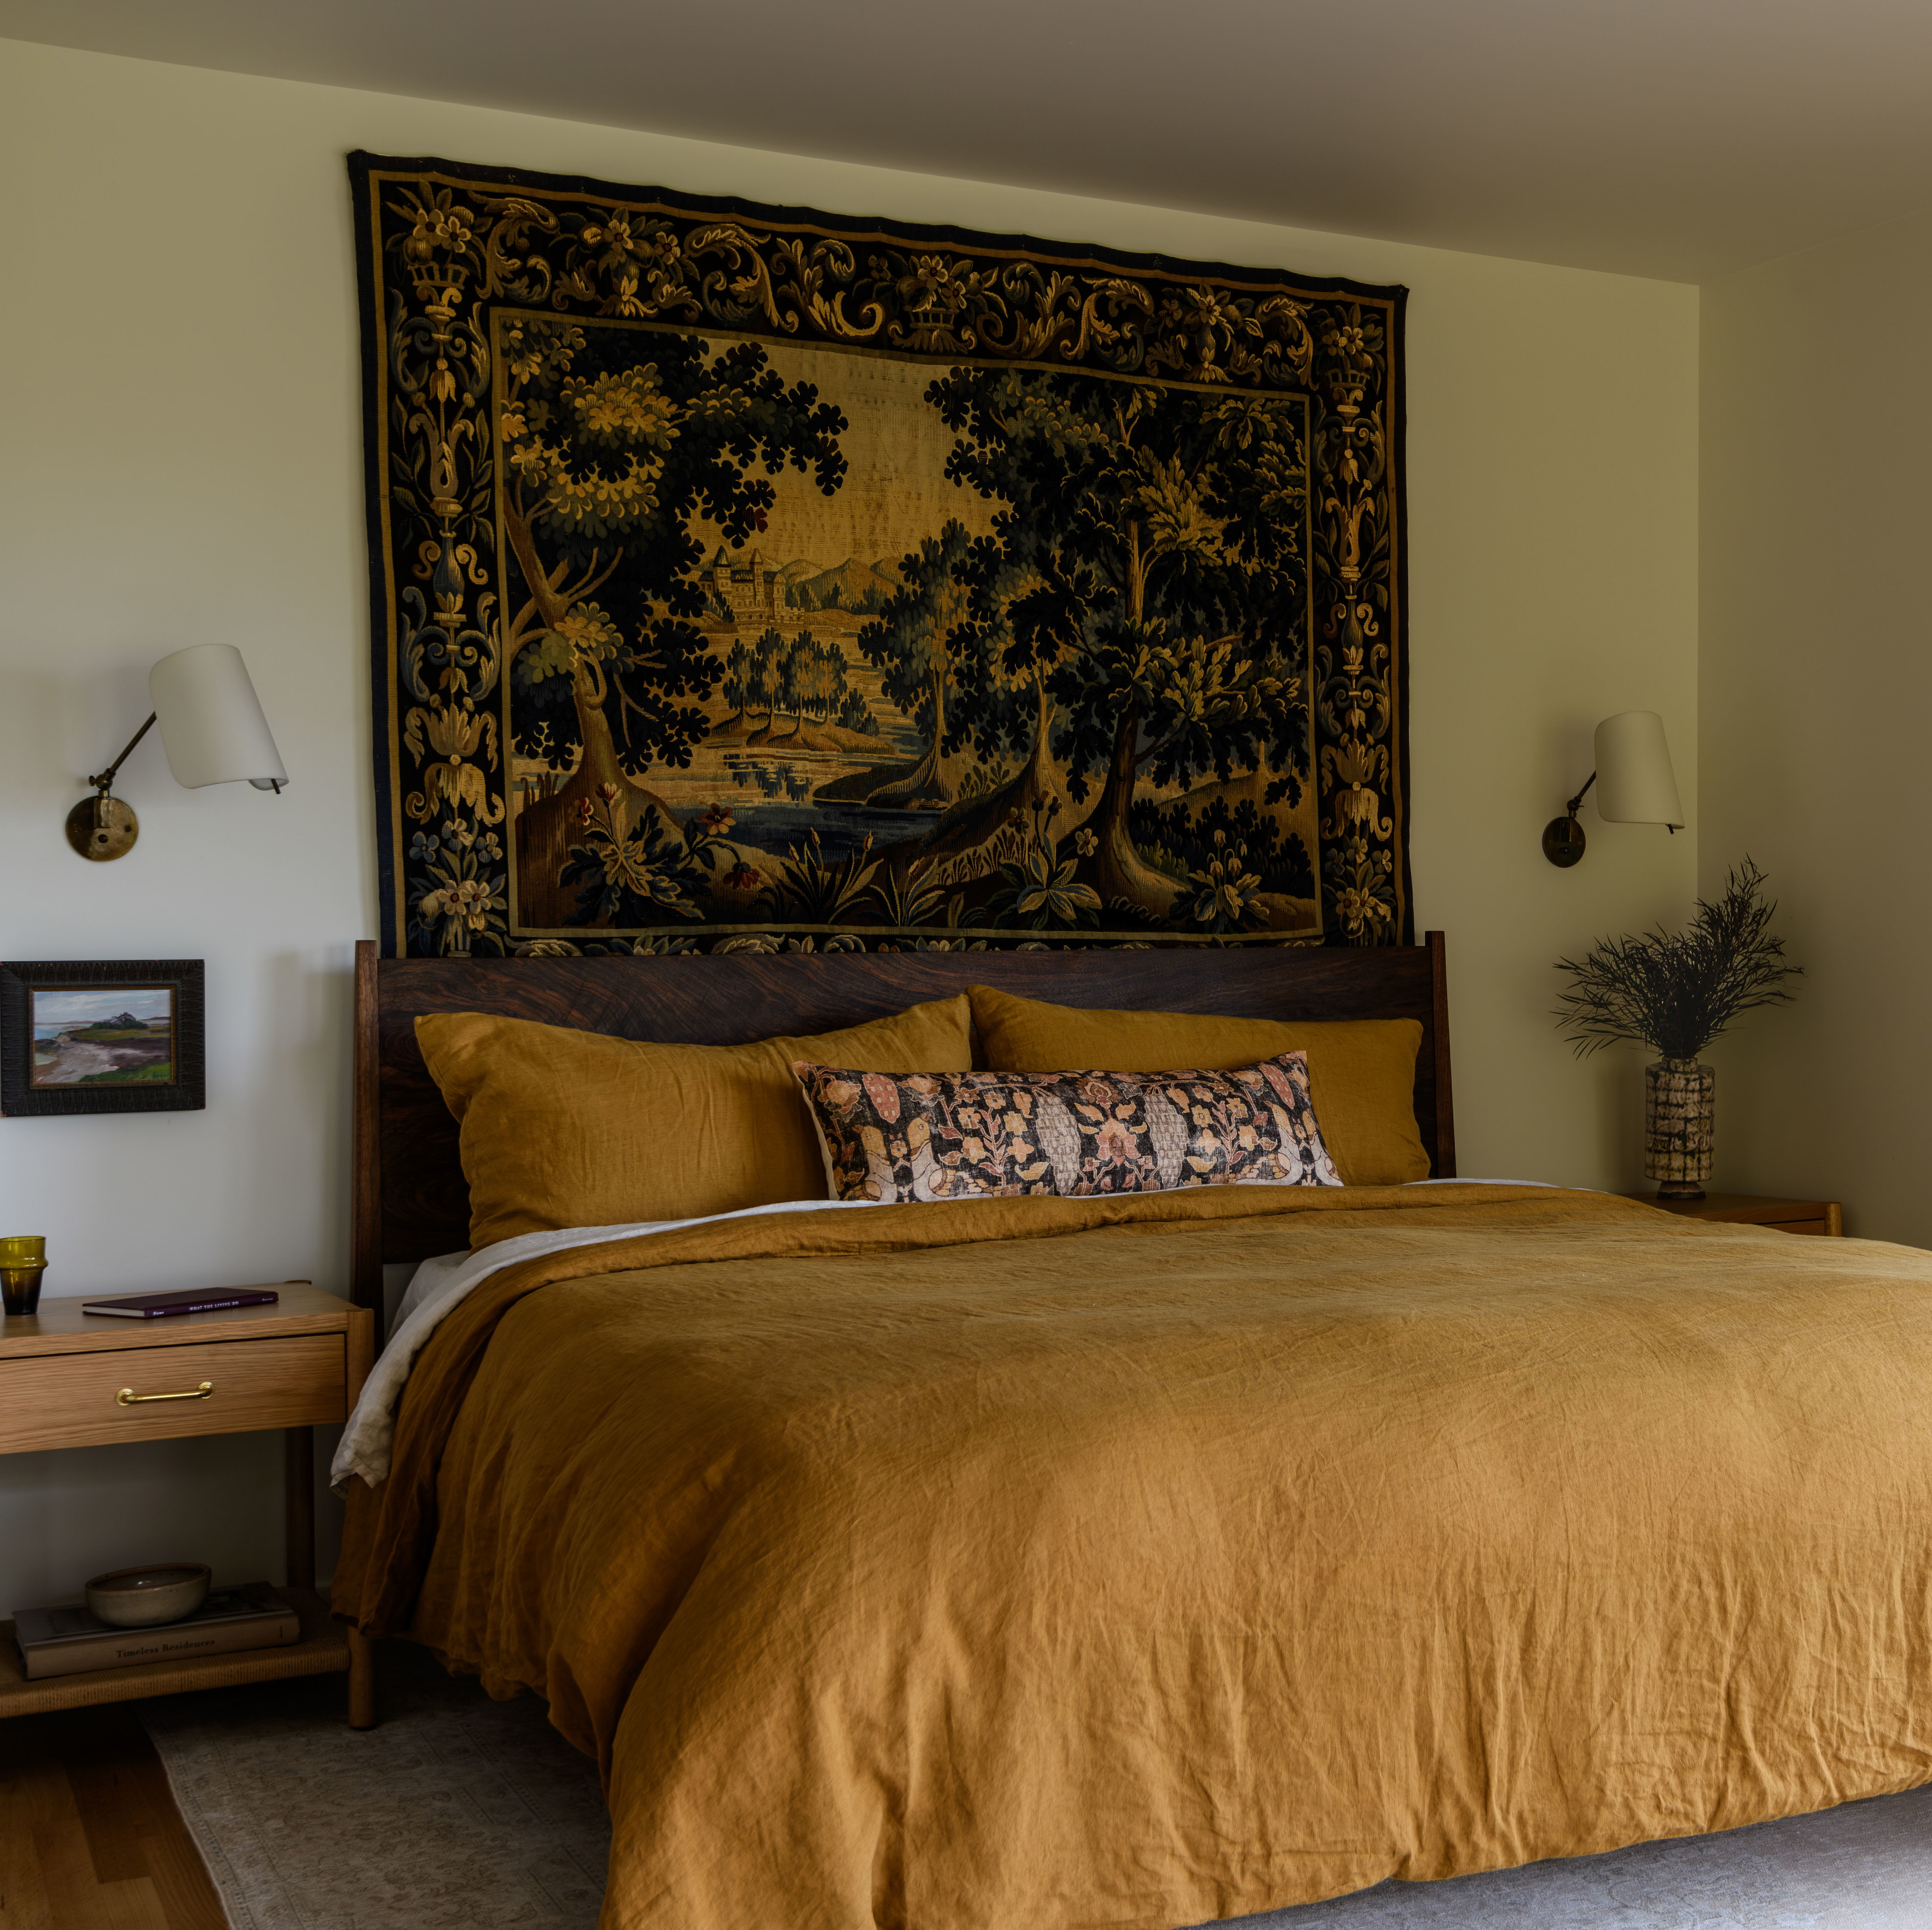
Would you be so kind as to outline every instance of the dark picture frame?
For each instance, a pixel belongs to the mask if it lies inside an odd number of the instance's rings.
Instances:
[[[204,961],[178,960],[0,961],[0,1113],[9,1117],[160,1112],[203,1109],[206,1106]],[[77,1075],[70,1083],[35,1083],[35,1035],[38,1000],[43,1029],[59,994],[76,994],[70,1003],[86,1007],[121,990],[130,994],[120,1014],[104,1014],[93,1026],[80,1016],[71,1029],[77,1043],[93,1044],[111,1061],[104,1070]],[[128,1068],[129,1046],[141,1044],[130,1028],[88,1041],[79,1035],[125,1014],[136,1004],[153,1006],[156,992],[166,992],[168,1029],[165,1073],[143,1080],[122,1077]]]

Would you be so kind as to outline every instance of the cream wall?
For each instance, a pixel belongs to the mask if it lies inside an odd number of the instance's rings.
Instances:
[[[0,1122],[0,1223],[49,1235],[55,1293],[344,1275],[350,946],[374,928],[356,328],[344,154],[354,147],[531,167],[1409,285],[1414,863],[1419,925],[1448,931],[1462,1169],[1607,1185],[1635,1182],[1631,1065],[1573,1063],[1550,1029],[1551,959],[1597,934],[1682,913],[1694,883],[1690,840],[1595,821],[1586,863],[1559,874],[1540,857],[1538,829],[1588,772],[1593,721],[1631,706],[1664,713],[1686,797],[1696,796],[1696,293],[1690,288],[774,155],[478,110],[0,43],[0,151],[11,298],[0,308],[0,956],[188,956],[208,961],[209,1108],[200,1116]],[[151,1557],[200,1553],[236,1578],[275,1569],[277,1447],[267,1438],[0,1460],[0,1609],[67,1591],[93,1569]],[[295,781],[286,796],[173,787],[153,745],[135,754],[121,788],[142,815],[142,841],[128,860],[97,870],[66,850],[60,817],[145,712],[145,668],[166,649],[208,638],[243,646]]]
[[[1791,955],[1807,971],[1795,1005],[1749,1019],[1710,1055],[1718,1066],[1718,1184],[1737,1189],[1841,1199],[1850,1229],[1862,1235],[1932,1245],[1932,1212],[1919,1137],[1932,1077],[1932,1005],[1924,993],[1932,906],[1916,883],[1924,853],[1925,718],[1932,713],[1932,627],[1918,571],[1932,523],[1932,368],[1925,338],[1932,301],[1932,215],[1890,223],[1729,277],[1706,289],[1703,314],[1702,830],[1700,871],[1707,892],[1746,850],[1768,871]]]

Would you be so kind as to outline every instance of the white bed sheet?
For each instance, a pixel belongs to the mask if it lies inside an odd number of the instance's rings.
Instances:
[[[642,1237],[704,1224],[777,1213],[871,1208],[874,1203],[820,1199],[767,1204],[728,1213],[686,1219],[550,1230],[514,1236],[472,1254],[443,1255],[421,1263],[405,1294],[394,1331],[376,1362],[343,1434],[331,1467],[332,1485],[339,1491],[352,1477],[359,1476],[372,1488],[386,1478],[389,1469],[396,1404],[416,1358],[437,1327],[468,1294],[497,1272],[528,1259],[586,1245]]]

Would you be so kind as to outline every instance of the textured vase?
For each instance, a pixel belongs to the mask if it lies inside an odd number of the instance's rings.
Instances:
[[[1694,1199],[1703,1197],[1703,1182],[1712,1176],[1714,1157],[1714,1068],[1693,1059],[1664,1059],[1646,1067],[1646,1175],[1659,1182],[1658,1197]]]

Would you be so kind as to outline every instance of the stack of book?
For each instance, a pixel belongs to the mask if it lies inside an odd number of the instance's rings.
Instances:
[[[34,1680],[156,1662],[287,1645],[300,1638],[297,1613],[265,1582],[210,1592],[200,1610],[182,1620],[143,1629],[116,1628],[100,1621],[84,1607],[66,1606],[15,1611],[14,1628],[28,1679]]]

